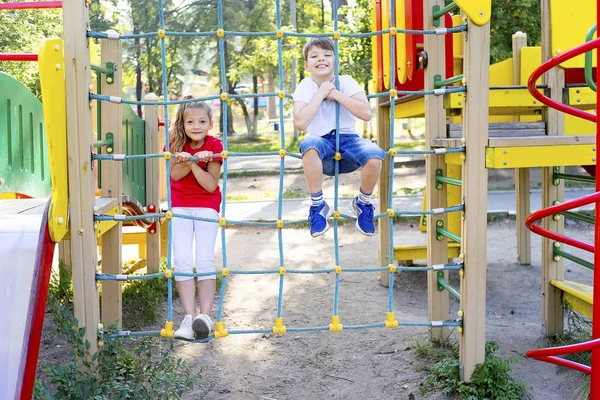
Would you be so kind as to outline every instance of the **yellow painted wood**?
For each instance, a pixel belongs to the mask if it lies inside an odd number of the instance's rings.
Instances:
[[[464,157],[466,155],[463,153],[447,153],[445,156],[445,162],[446,164],[455,165],[462,165],[463,161],[462,157],[460,156]]]
[[[571,281],[560,281],[552,280],[551,284],[563,291],[563,301],[566,301],[571,309],[591,319],[592,318],[593,300],[593,287],[591,286]]]
[[[567,136],[574,135],[590,134],[589,135],[595,134],[596,130],[595,124],[589,121],[569,115],[565,115],[565,130],[564,134]]]
[[[398,81],[402,84],[406,82],[407,76],[407,72],[406,65],[407,61],[406,56],[406,43],[405,34],[398,33],[396,36],[396,65]],[[395,24],[398,29],[405,29],[406,24],[405,21],[405,0],[396,0],[395,9]]]
[[[379,82],[379,59],[378,48],[377,44],[378,36],[373,35],[371,38],[372,60],[372,67],[373,87],[375,88],[375,92],[378,92]],[[372,32],[377,31],[377,17],[376,8],[377,0],[371,0],[371,22]]]
[[[591,164],[595,164],[592,160],[595,156],[594,149],[596,145],[564,145],[560,146],[534,146],[512,147],[488,147],[485,152],[486,156],[486,168],[500,169],[511,168],[546,167],[561,166],[573,166]]]
[[[532,47],[523,47],[520,52],[520,76],[519,85],[527,85],[529,77],[530,77],[534,70],[538,68],[541,64],[542,50],[539,46]],[[541,76],[535,84],[541,84]]]
[[[383,71],[383,77],[382,77],[385,89],[390,89],[390,38],[389,34],[383,34],[382,37],[382,53]],[[390,14],[389,9],[390,5],[389,0],[381,0],[382,29],[383,30],[390,29]]]
[[[484,25],[489,22],[491,15],[491,0],[455,0],[455,2],[459,7],[476,25],[480,26]]]
[[[513,58],[507,59],[492,65],[490,65],[490,86],[504,86],[513,85]]]
[[[425,101],[424,97],[418,97],[409,101],[396,104],[395,107],[395,119],[407,118],[424,117],[424,111]]]
[[[39,51],[38,61],[47,144],[50,167],[50,176],[52,188],[51,201],[48,218],[50,236],[54,242],[58,242],[66,235],[68,228],[68,221],[69,189],[67,164],[66,98],[63,53],[63,43],[61,39],[44,40]]]
[[[526,88],[521,89],[489,90],[489,111],[490,115],[513,115],[525,113],[528,114],[540,113],[545,106],[537,101],[531,96]],[[464,108],[464,93],[452,93],[449,95],[445,96],[445,108],[450,109],[460,109]]]
[[[550,4],[551,48],[551,57],[555,56],[584,43],[587,32],[592,26],[596,24],[596,0],[578,0],[575,6],[572,0],[550,0]],[[561,64],[562,68],[583,68],[585,61],[584,55],[580,55]],[[592,65],[596,67],[596,56],[592,57]]]
[[[108,220],[110,221],[97,221],[95,224],[96,237],[99,238],[101,237],[113,227],[119,223],[118,221],[114,221]],[[117,205],[102,214],[115,215],[120,214],[121,206]]]
[[[417,260],[423,260],[427,258],[427,245],[403,245],[399,246],[394,246],[394,260],[398,261]],[[448,258],[458,258],[460,251],[460,244],[456,243],[448,243]]]
[[[579,88],[568,88],[569,103],[568,104],[574,107],[585,109],[595,109],[596,101],[596,93],[587,87],[583,87]]]

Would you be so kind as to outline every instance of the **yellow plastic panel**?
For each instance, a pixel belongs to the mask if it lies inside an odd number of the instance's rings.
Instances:
[[[511,58],[495,64],[490,65],[489,74],[490,86],[504,86],[513,85],[513,59]]]
[[[396,50],[397,76],[400,83],[405,83],[407,78],[406,59],[406,52],[407,54],[405,34],[398,33],[396,36]],[[395,11],[395,21],[397,29],[405,29],[406,24],[405,19],[405,0],[396,0]]]
[[[64,72],[63,44],[61,39],[51,39],[43,42],[39,52],[38,62],[43,106],[50,166],[50,177],[52,186],[51,203],[49,209],[48,219],[50,235],[54,242],[58,242],[66,235],[68,228],[68,190],[67,157],[66,112],[66,94]]]
[[[454,58],[463,59],[464,51],[464,33],[456,33],[452,34],[453,40],[453,54]],[[453,27],[459,26],[463,24],[460,14],[452,15],[452,21]],[[460,74],[455,71],[455,75]]]
[[[595,124],[589,121],[566,114],[565,117],[565,135],[573,135],[596,134],[596,128]]]
[[[394,114],[396,119],[404,118],[419,117],[424,117],[424,97],[420,97],[407,102],[401,103],[396,105]]]
[[[383,72],[384,88],[389,90],[390,86],[390,39],[389,34],[384,34],[382,38],[383,66]],[[390,18],[389,7],[390,5],[389,0],[381,0],[382,27],[382,31],[390,28]]]
[[[552,280],[551,284],[563,291],[563,300],[567,302],[570,308],[579,313],[591,319],[592,317],[593,293],[593,287],[579,283],[570,281],[558,281]]]
[[[552,57],[584,43],[588,31],[596,22],[596,0],[579,0],[574,4],[573,0],[550,0],[551,44]],[[564,68],[583,68],[585,60],[584,54],[560,64]],[[595,57],[592,57],[592,64],[596,67],[596,62]]]
[[[521,85],[527,85],[529,78],[533,71],[541,65],[541,47],[535,46],[537,47],[523,47],[521,50],[520,81],[519,79]],[[536,83],[537,84],[541,84],[541,76]]]
[[[373,87],[375,88],[375,92],[378,92],[379,83],[378,81],[379,59],[377,40],[378,36],[371,36],[372,56],[372,65]],[[371,0],[371,24],[373,32],[377,31],[377,19],[376,6],[377,0]]]
[[[556,145],[552,146],[533,146],[511,147],[490,147],[486,148],[486,168],[500,169],[509,168],[544,167],[563,166],[574,166],[590,164],[595,164],[592,160],[595,156],[595,145]]]
[[[508,115],[531,114],[542,109],[543,105],[534,99],[529,93],[527,89],[521,89],[491,90],[489,93],[489,99],[490,115]],[[459,109],[464,107],[465,98],[463,93],[452,93],[444,98],[444,108]]]
[[[459,6],[459,7],[475,24],[480,26],[486,24],[490,20],[491,14],[491,0],[455,0],[455,4]]]

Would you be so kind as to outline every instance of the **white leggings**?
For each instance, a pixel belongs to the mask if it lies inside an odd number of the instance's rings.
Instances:
[[[173,217],[172,221],[172,242],[174,257],[175,270],[178,272],[189,273],[193,273],[194,259],[193,246],[195,241],[195,261],[196,273],[200,273],[215,272],[214,252],[216,239],[219,223]],[[208,208],[184,207],[174,207],[172,213],[196,217],[211,219],[218,219],[219,216],[216,210]],[[181,276],[175,276],[175,281],[183,281],[193,279],[193,277]],[[198,280],[216,279],[216,275],[199,276]]]

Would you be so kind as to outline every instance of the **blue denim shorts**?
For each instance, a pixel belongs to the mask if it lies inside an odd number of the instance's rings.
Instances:
[[[339,150],[342,158],[339,163],[339,173],[350,173],[365,165],[371,159],[378,159],[383,160],[385,153],[380,147],[370,141],[354,134],[339,134]],[[307,135],[300,144],[300,151],[303,156],[306,151],[313,149],[317,150],[319,156],[323,162],[323,174],[330,176],[334,176],[335,172],[335,163],[334,159],[336,148],[335,129],[329,133],[323,136],[319,136]]]

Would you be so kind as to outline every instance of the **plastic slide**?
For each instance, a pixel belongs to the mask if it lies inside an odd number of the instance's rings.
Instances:
[[[35,378],[38,356],[55,245],[50,238],[47,223],[47,213],[49,201],[44,199],[0,200],[0,399],[30,399]]]

